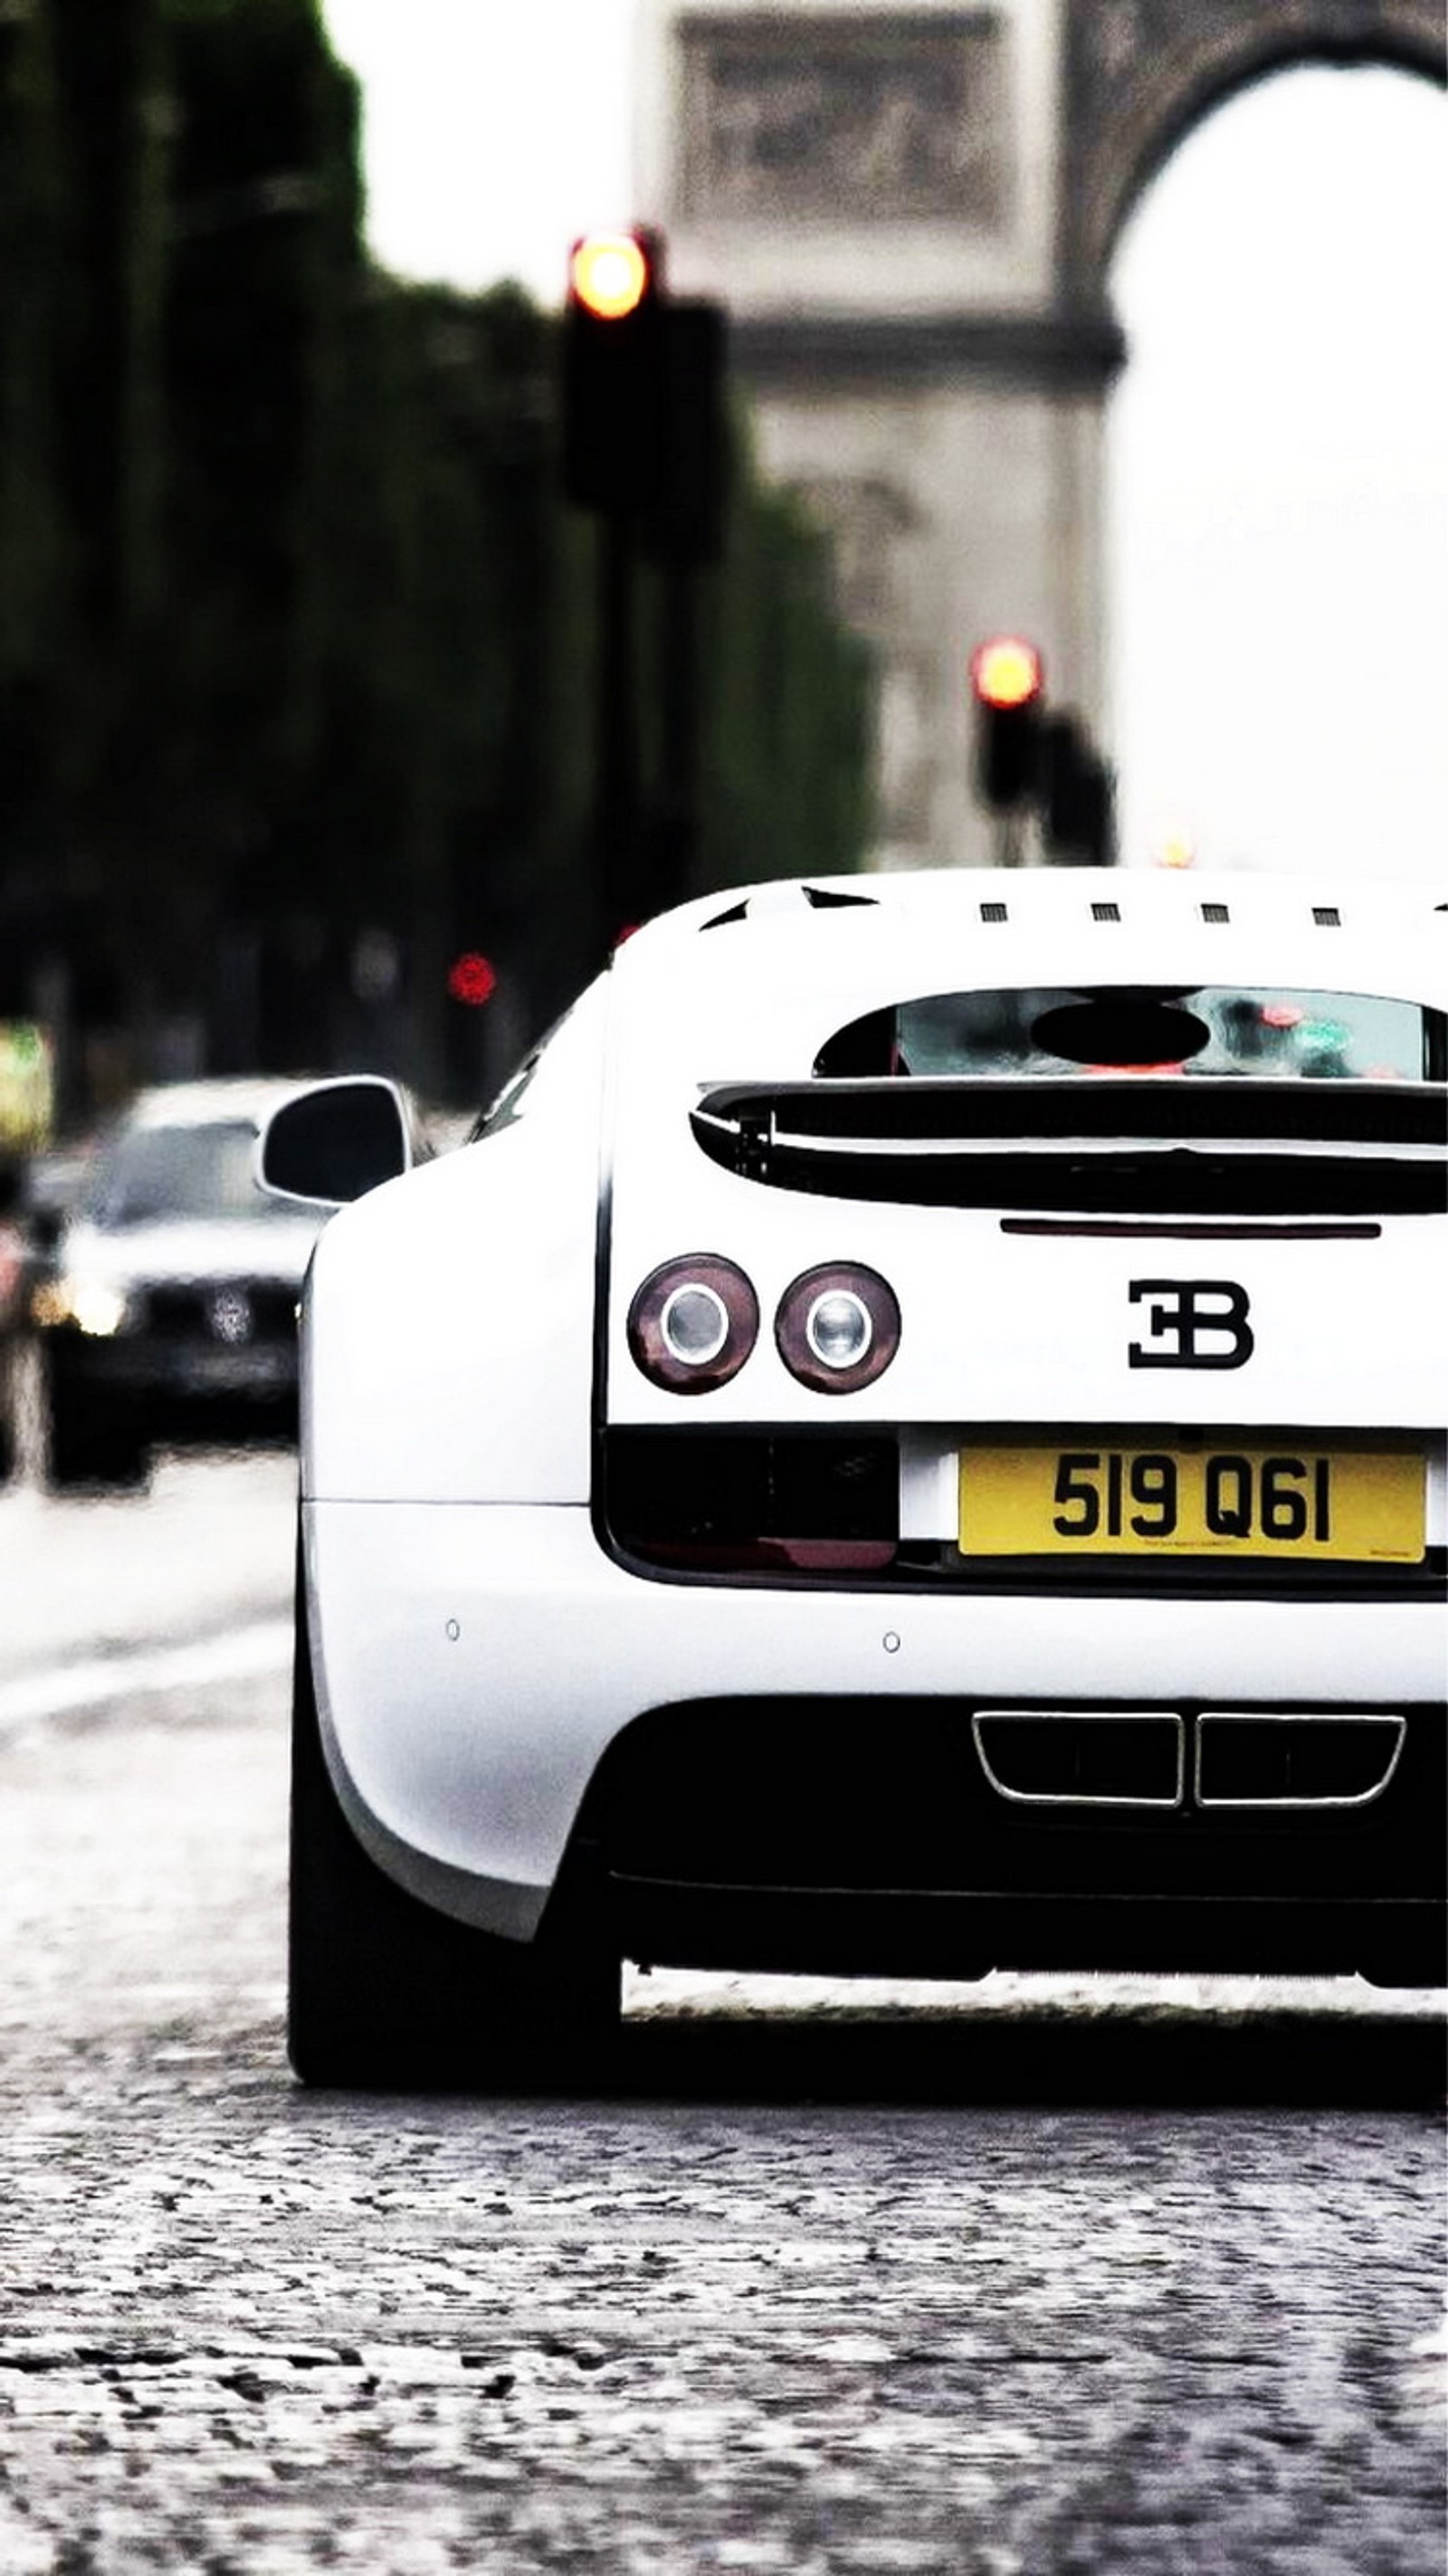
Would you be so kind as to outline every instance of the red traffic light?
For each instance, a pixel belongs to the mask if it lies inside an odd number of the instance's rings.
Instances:
[[[666,362],[662,240],[655,232],[639,229],[583,235],[572,247],[562,341],[562,459],[565,496],[577,506],[618,518],[641,514],[655,505],[662,490],[666,449]]]
[[[1005,710],[1028,706],[1042,697],[1044,683],[1043,664],[1036,646],[1017,636],[996,636],[980,644],[970,658],[970,680],[975,697],[983,706]]]
[[[486,1003],[496,988],[497,980],[496,971],[488,958],[477,952],[464,952],[454,960],[447,977],[447,991],[454,1000],[468,1007],[479,1007]]]
[[[992,812],[1007,813],[1033,801],[1037,788],[1044,705],[1044,680],[1041,656],[1034,645],[1017,635],[999,635],[982,642],[970,658],[970,679],[973,692],[976,786],[982,801]]]
[[[647,239],[635,233],[601,233],[585,235],[574,244],[569,265],[569,291],[575,304],[602,321],[620,321],[638,310],[648,295],[653,278],[653,263]]]

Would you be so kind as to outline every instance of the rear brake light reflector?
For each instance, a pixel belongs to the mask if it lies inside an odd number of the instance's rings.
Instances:
[[[728,1382],[746,1362],[758,1338],[759,1302],[745,1273],[720,1255],[696,1254],[669,1261],[652,1272],[633,1297],[628,1319],[629,1350],[638,1368],[654,1383],[683,1394],[706,1393]]]
[[[852,1393],[876,1380],[891,1363],[899,1344],[901,1325],[899,1305],[892,1291],[880,1275],[858,1264],[832,1264],[810,1270],[795,1281],[781,1299],[776,1318],[776,1341],[785,1364],[798,1380],[818,1392]]]

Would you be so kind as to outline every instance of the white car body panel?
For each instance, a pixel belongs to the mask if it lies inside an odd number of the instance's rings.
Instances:
[[[587,1503],[590,1471],[591,1327],[597,1232],[606,985],[584,995],[548,1052],[522,1117],[478,1147],[460,1149],[339,1211],[319,1244],[303,1321],[303,1496],[368,1501]]]
[[[1074,1698],[1089,1670],[1093,1697],[1171,1702],[1185,1693],[1223,1707],[1260,1695],[1263,1672],[1288,1674],[1304,1708],[1376,1702],[1387,1669],[1403,1699],[1432,1699],[1443,1692],[1443,1619],[1437,1604],[1239,1602],[1230,1621],[1170,1599],[1134,1602],[983,1595],[943,1598],[700,1588],[641,1582],[604,1555],[583,1509],[318,1505],[305,1512],[309,1602],[327,1743],[355,1825],[376,1856],[421,1895],[485,1929],[528,1936],[539,1919],[585,1788],[604,1747],[638,1712],[728,1689],[739,1694],[878,1694],[887,1730],[890,1698],[910,1694],[1018,1696],[1024,1668],[1035,1696]]]
[[[1443,1699],[1447,1631],[1441,1599],[1182,1597],[987,1584],[968,1590],[681,1582],[620,1564],[595,1525],[594,1459],[602,1428],[856,1427],[899,1433],[902,1537],[954,1541],[958,1448],[981,1425],[1410,1433],[1428,1453],[1428,1545],[1448,1543],[1443,1427],[1448,1418],[1448,1219],[1389,1214],[1374,1235],[1315,1240],[1160,1226],[1124,1237],[1007,1234],[993,1208],[903,1205],[767,1187],[718,1167],[697,1145],[687,1112],[715,1084],[806,1081],[823,1042],[854,1018],[905,998],[973,987],[1231,986],[1359,992],[1448,1007],[1448,926],[1425,889],[1045,871],[840,881],[841,909],[813,911],[794,885],[704,898],[635,935],[553,1040],[515,1119],[481,1141],[373,1193],[330,1223],[313,1260],[303,1332],[303,1486],[309,1629],[329,1764],[355,1830],[386,1869],[440,1909],[516,1939],[534,1931],[598,1760],[642,1712],[707,1696],[875,1695],[887,1733],[891,1697],[966,1693],[1228,1707],[1280,1697],[1309,1710]],[[728,1385],[687,1399],[644,1378],[627,1347],[629,1301],[664,1260],[708,1251],[742,1265],[758,1293],[762,1322],[756,1350]],[[894,1287],[904,1317],[899,1354],[877,1382],[848,1397],[811,1392],[784,1367],[770,1325],[785,1286],[816,1263],[848,1259],[877,1269]],[[1129,1363],[1147,1321],[1133,1282],[1229,1276],[1249,1295],[1255,1348],[1245,1366],[1186,1375]]]
[[[669,1220],[653,1208],[650,1162],[645,1210],[638,1220],[623,1175],[615,1182],[608,1394],[610,1422],[648,1424],[678,1420],[679,1400],[642,1378],[627,1352],[626,1321],[632,1290],[671,1252],[727,1251],[751,1276],[767,1318],[794,1277],[821,1262],[854,1259],[889,1277],[906,1315],[899,1353],[886,1375],[847,1400],[860,1423],[1056,1422],[1155,1423],[1181,1418],[1159,1372],[1131,1369],[1128,1352],[1147,1329],[1143,1300],[1130,1299],[1131,1282],[1168,1273],[1229,1272],[1249,1293],[1256,1348],[1244,1369],[1205,1375],[1191,1389],[1190,1420],[1200,1423],[1298,1422],[1384,1429],[1436,1422],[1443,1282],[1420,1248],[1428,1218],[1389,1220],[1382,1241],[1313,1244],[1311,1302],[1302,1299],[1303,1245],[1285,1240],[1215,1246],[1084,1240],[1058,1244],[1002,1236],[997,1216],[973,1211],[873,1207],[823,1198],[790,1198],[760,1214],[761,1190],[722,1174],[680,1172]],[[843,1399],[800,1386],[765,1333],[747,1367],[707,1400],[714,1421],[832,1422]],[[1345,1355],[1372,1349],[1371,1377],[1344,1368]]]

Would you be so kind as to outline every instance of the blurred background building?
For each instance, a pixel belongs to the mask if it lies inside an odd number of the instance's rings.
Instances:
[[[799,492],[834,533],[842,607],[877,652],[880,863],[988,863],[994,847],[989,818],[972,797],[964,660],[971,641],[1001,628],[1029,634],[1043,650],[1051,695],[1100,731],[1107,716],[1103,493],[1107,401],[1128,352],[1110,301],[1109,267],[1126,217],[1182,137],[1235,92],[1290,63],[1394,64],[1443,81],[1445,20],[1436,0],[1003,0],[965,8],[959,0],[773,0],[645,0],[640,96],[642,210],[665,226],[676,283],[726,300],[767,472]]]

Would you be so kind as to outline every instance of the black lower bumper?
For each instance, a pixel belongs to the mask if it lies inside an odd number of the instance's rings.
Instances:
[[[615,1740],[594,1778],[579,1826],[603,1859],[624,1951],[652,1963],[824,1973],[975,1976],[997,1968],[1282,1973],[1362,1973],[1388,1982],[1439,1983],[1443,1975],[1448,1718],[1442,1706],[1403,1708],[1389,1777],[1369,1799],[1284,1802],[1276,1770],[1265,1771],[1261,1806],[1215,1805],[1197,1796],[1204,1774],[1188,1760],[1172,1799],[1135,1806],[1090,1794],[1039,1802],[1005,1797],[982,1754],[970,1700],[769,1700],[692,1702],[650,1712]],[[1081,1708],[1081,1720],[1117,1730],[1112,1710]],[[1200,1712],[1180,1711],[1189,1748]],[[1307,1783],[1337,1778],[1309,1764]]]
[[[974,1979],[1001,1968],[1016,1971],[1316,1975],[1356,1974],[1389,1985],[1441,1985],[1448,1965],[1448,1923],[1443,1906],[1390,1899],[1362,1903],[1159,1899],[1100,1894],[1088,1899],[1041,1890],[1026,1898],[1002,1891],[832,1891],[691,1885],[613,1876],[610,1882],[621,1951],[644,1963],[761,1972]]]

